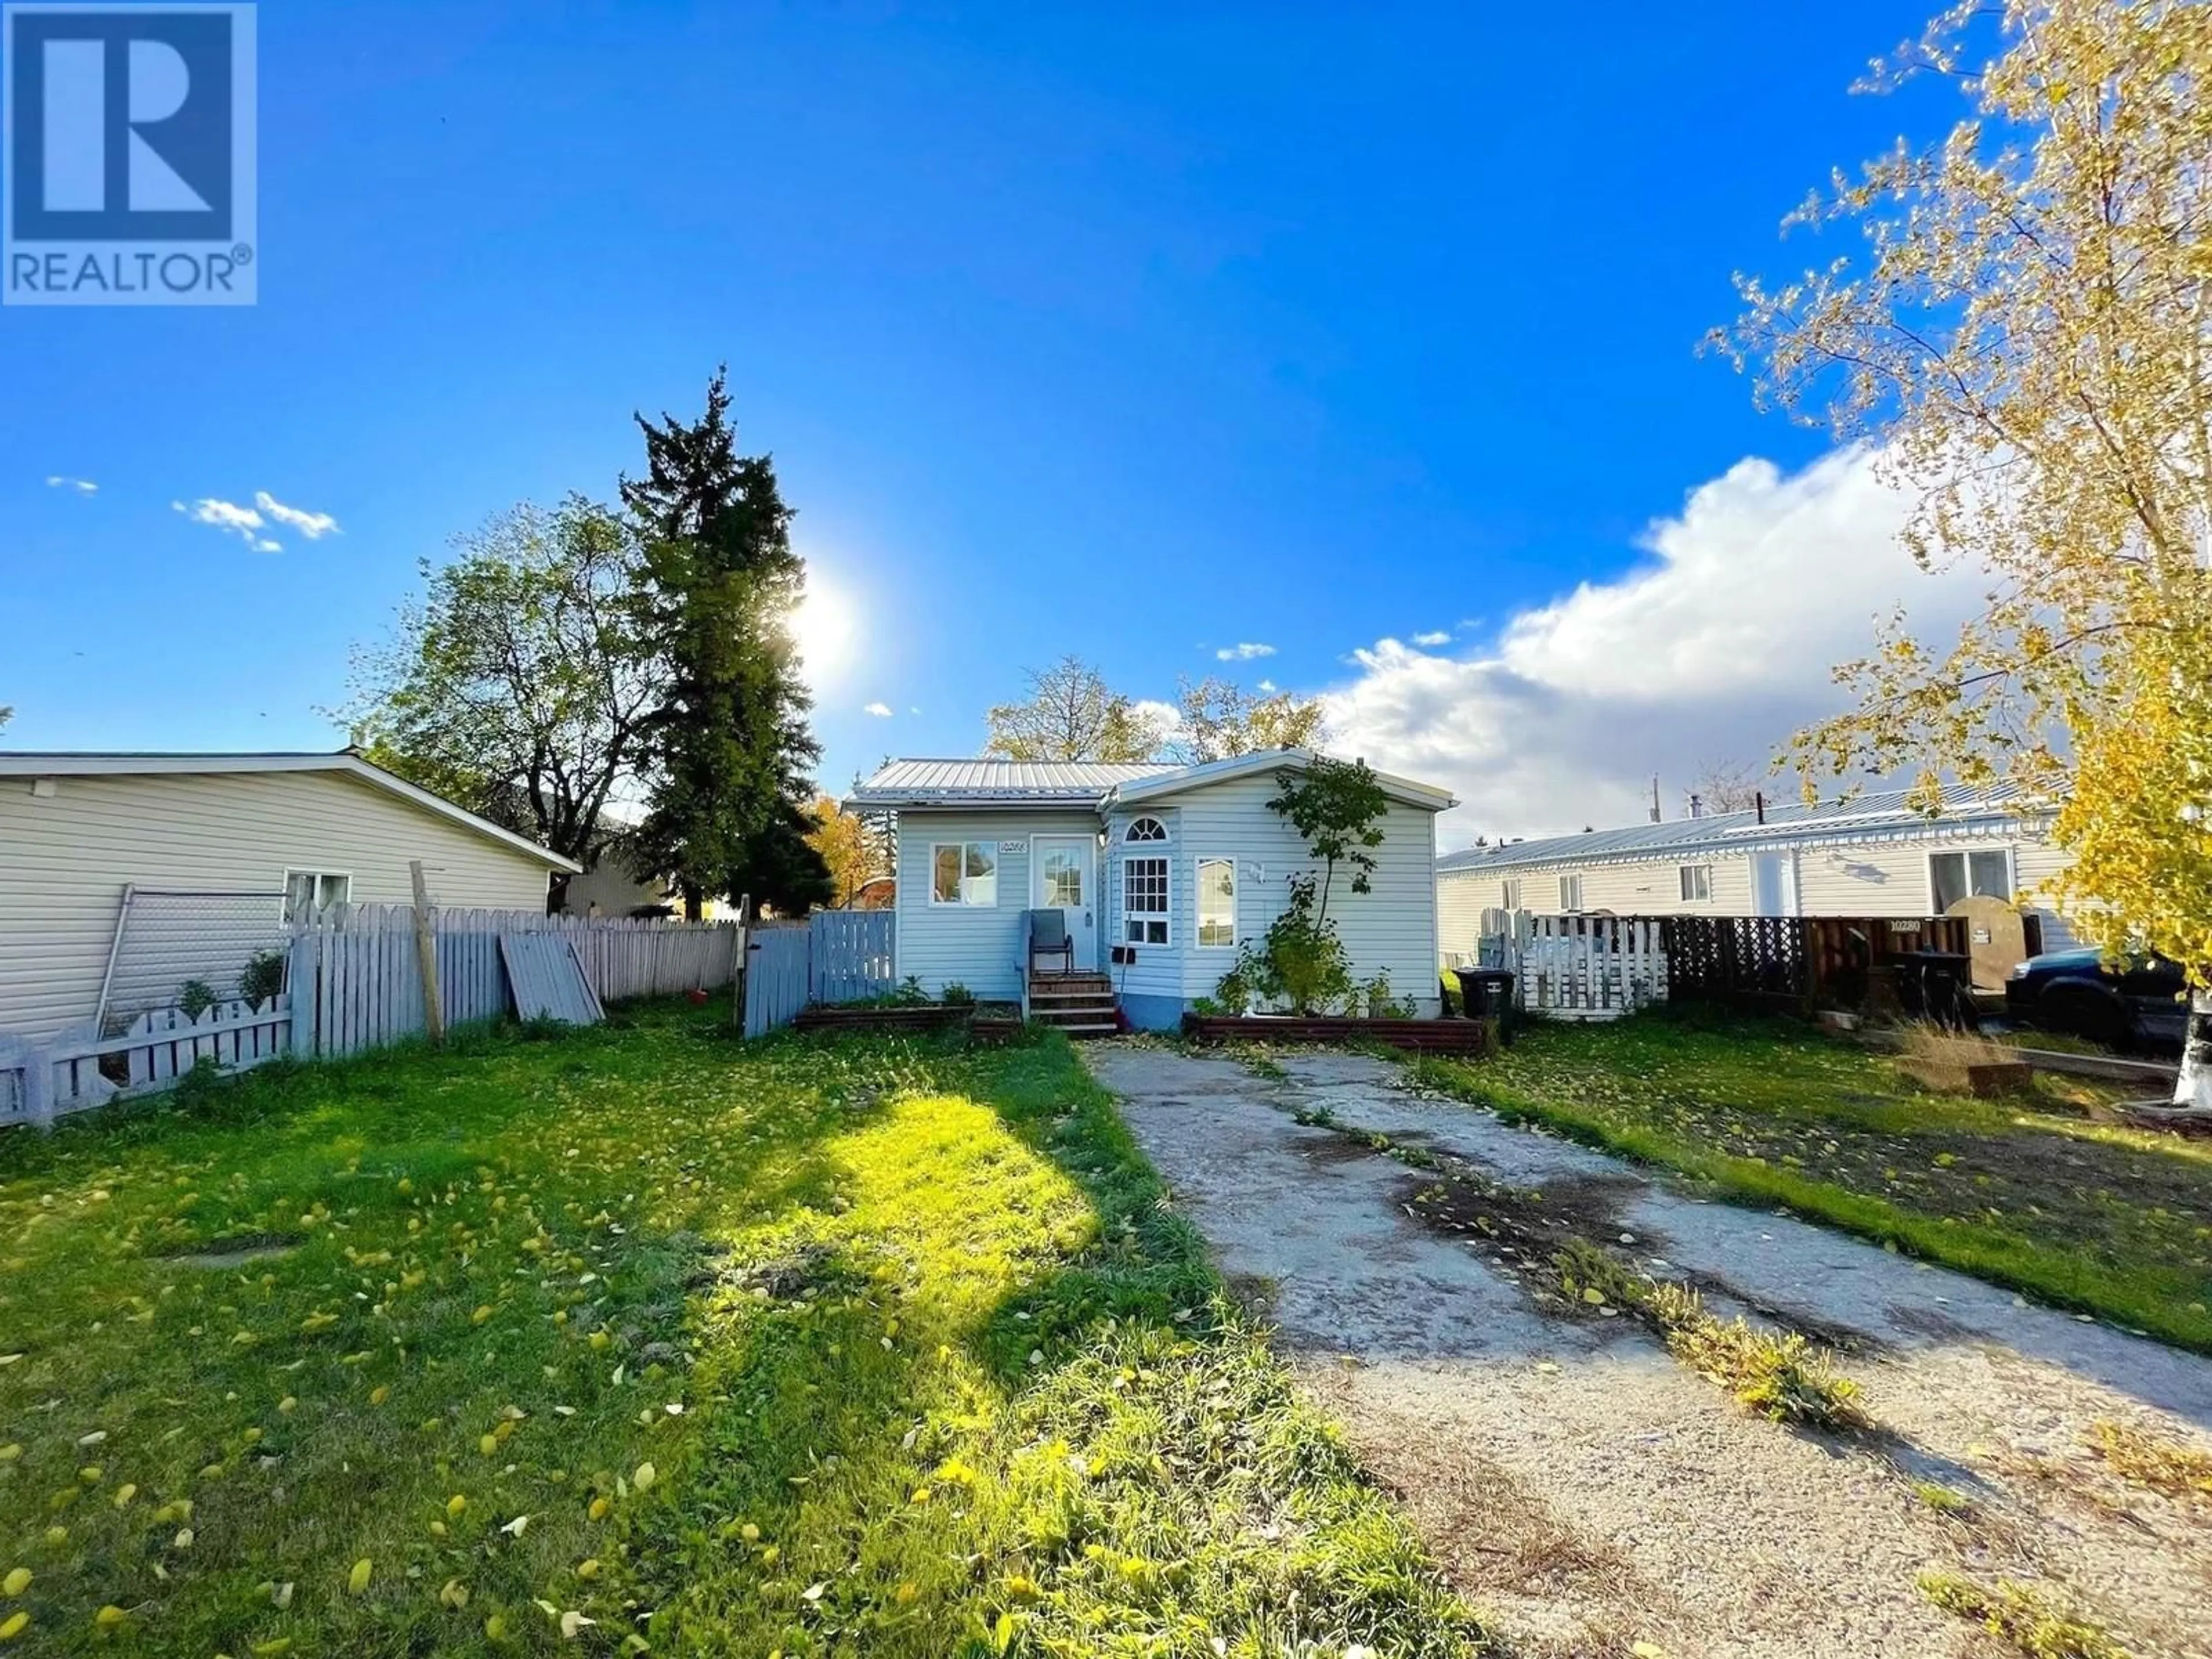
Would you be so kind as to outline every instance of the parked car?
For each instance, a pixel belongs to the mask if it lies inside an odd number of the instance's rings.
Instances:
[[[2136,1042],[2179,1047],[2185,1035],[2189,1005],[2182,997],[2185,980],[2179,965],[2154,956],[2122,963],[2106,960],[2098,950],[2087,947],[2039,954],[2012,969],[2006,984],[2007,1012],[2016,1020],[2049,1030],[2069,1033],[2115,1047]]]

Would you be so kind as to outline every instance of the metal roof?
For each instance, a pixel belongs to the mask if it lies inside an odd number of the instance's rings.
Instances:
[[[1808,807],[1801,802],[1768,805],[1764,814],[1745,811],[1467,849],[1438,858],[1438,873],[1574,863],[1623,862],[1686,852],[1723,852],[1753,846],[1893,837],[1900,834],[1922,835],[2017,820],[2026,798],[2015,787],[1999,784],[1980,791],[1945,791],[1941,814],[1932,817],[1911,802],[1906,790],[1883,790]]]
[[[1170,763],[1030,763],[988,759],[894,759],[854,787],[848,799],[860,806],[1065,804],[1095,805],[1117,785],[1182,769]]]
[[[1148,799],[1285,766],[1303,766],[1310,758],[1309,750],[1287,750],[1260,752],[1188,767],[1168,763],[1022,763],[988,759],[915,759],[890,761],[851,791],[847,804],[860,808],[948,806],[1006,807],[1039,804],[1082,805],[1103,810],[1123,802]],[[1433,811],[1455,804],[1449,792],[1385,774],[1376,775],[1387,794]]]

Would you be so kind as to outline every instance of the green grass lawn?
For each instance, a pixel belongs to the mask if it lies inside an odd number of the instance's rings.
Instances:
[[[1408,1531],[1231,1308],[1103,1095],[1057,1038],[975,1054],[890,1042],[734,1043],[708,1013],[655,1009],[565,1038],[475,1037],[452,1051],[255,1075],[158,1105],[0,1138],[0,1631],[19,1652],[359,1656],[501,1652],[942,1655],[1474,1654],[1485,1635],[1442,1589]]]
[[[1670,1010],[1607,1025],[1540,1024],[1498,1057],[1477,1064],[1419,1061],[1418,1074],[1443,1091],[1639,1160],[1682,1171],[1738,1200],[1782,1206],[1919,1255],[2203,1352],[2212,1345],[2212,1144],[2095,1122],[2090,1110],[2106,1094],[2079,1080],[2039,1078],[2034,1093],[2011,1103],[1923,1093],[1890,1060],[1799,1024]]]

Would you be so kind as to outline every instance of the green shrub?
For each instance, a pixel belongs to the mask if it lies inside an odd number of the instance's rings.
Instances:
[[[206,980],[194,978],[185,982],[179,991],[177,1005],[190,1019],[196,1021],[222,999]]]
[[[940,1001],[949,1006],[972,1006],[976,1001],[975,994],[963,984],[957,981],[946,983],[942,989]]]
[[[287,965],[286,953],[277,949],[257,952],[248,961],[240,975],[238,986],[238,995],[250,1005],[258,1007],[282,993],[284,988]]]

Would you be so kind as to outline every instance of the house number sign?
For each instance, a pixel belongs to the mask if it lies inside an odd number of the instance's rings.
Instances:
[[[1028,843],[1024,841],[1001,841],[998,844],[1000,855],[1023,854],[1028,852]]]

